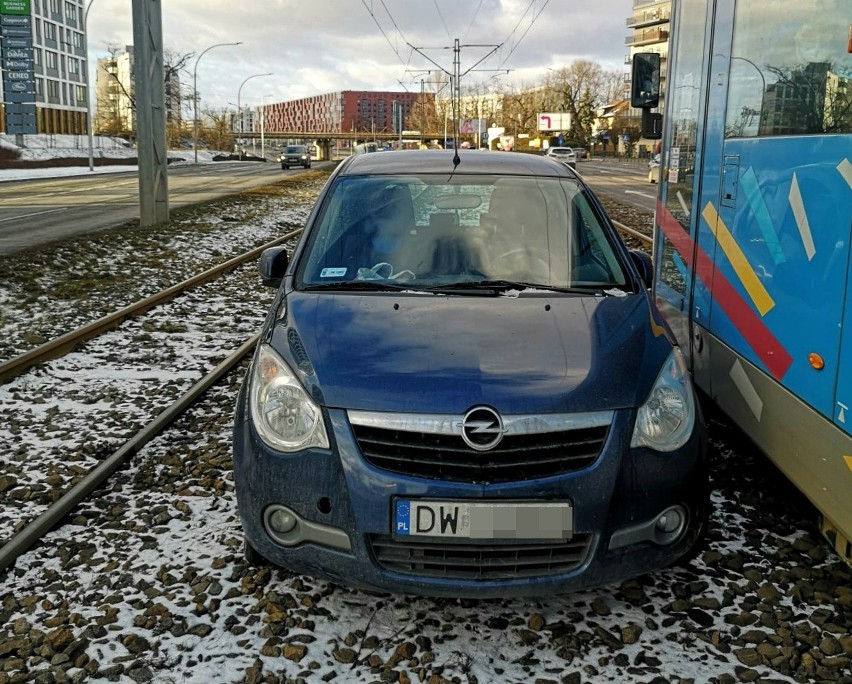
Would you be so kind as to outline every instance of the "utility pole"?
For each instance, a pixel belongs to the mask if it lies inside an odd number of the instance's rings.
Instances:
[[[133,33],[134,37],[138,164],[140,207],[140,226],[150,226],[169,221],[166,129],[161,0],[132,0]]]
[[[425,54],[423,49],[440,49],[445,50],[449,48],[419,48],[407,42],[408,46],[450,77],[451,81],[453,124],[453,137],[455,146],[458,146],[458,111],[460,107],[460,86],[461,78],[472,71],[495,71],[508,73],[507,69],[490,70],[474,69],[481,63],[500,48],[503,44],[493,45],[461,45],[459,39],[455,38],[453,48],[454,56],[452,73]],[[489,47],[493,48],[483,57],[475,62],[473,66],[462,73],[460,67],[460,53],[462,47],[471,47],[478,48]],[[447,135],[445,131],[445,147]]]
[[[84,82],[86,89],[87,123],[88,154],[89,170],[94,171],[93,150],[93,129],[91,99],[92,94],[89,73],[88,28],[88,14],[94,0],[89,0],[84,13],[83,24],[83,31],[85,62]]]

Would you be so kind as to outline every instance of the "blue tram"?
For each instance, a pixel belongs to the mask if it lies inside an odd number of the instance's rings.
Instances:
[[[663,116],[652,112],[658,105],[661,59],[649,53],[634,55],[632,105],[643,108],[643,135],[662,139],[662,165],[655,221],[655,298],[682,346],[696,383],[820,509],[823,531],[847,563],[852,561],[852,239],[852,3],[848,0],[777,0],[769,4],[742,0],[674,0]]]

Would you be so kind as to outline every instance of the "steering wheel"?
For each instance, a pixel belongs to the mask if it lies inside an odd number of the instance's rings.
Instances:
[[[550,275],[550,254],[546,249],[538,248],[517,247],[498,255],[495,260],[497,268],[508,267],[511,274],[523,276],[523,280],[540,279],[546,282]]]

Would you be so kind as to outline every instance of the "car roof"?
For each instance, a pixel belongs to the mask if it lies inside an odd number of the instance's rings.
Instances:
[[[515,152],[501,152],[463,149],[458,151],[459,163],[454,172],[453,160],[456,155],[456,150],[402,150],[380,155],[354,155],[349,157],[339,171],[341,175],[399,174],[440,173],[503,175],[546,176],[578,178],[568,167],[540,155]]]

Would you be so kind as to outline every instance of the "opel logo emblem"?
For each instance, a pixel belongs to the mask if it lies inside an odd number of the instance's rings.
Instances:
[[[461,436],[465,443],[473,449],[479,451],[484,451],[492,449],[498,445],[506,431],[500,416],[495,410],[484,406],[471,408],[464,416],[463,420],[459,425],[461,429]]]

